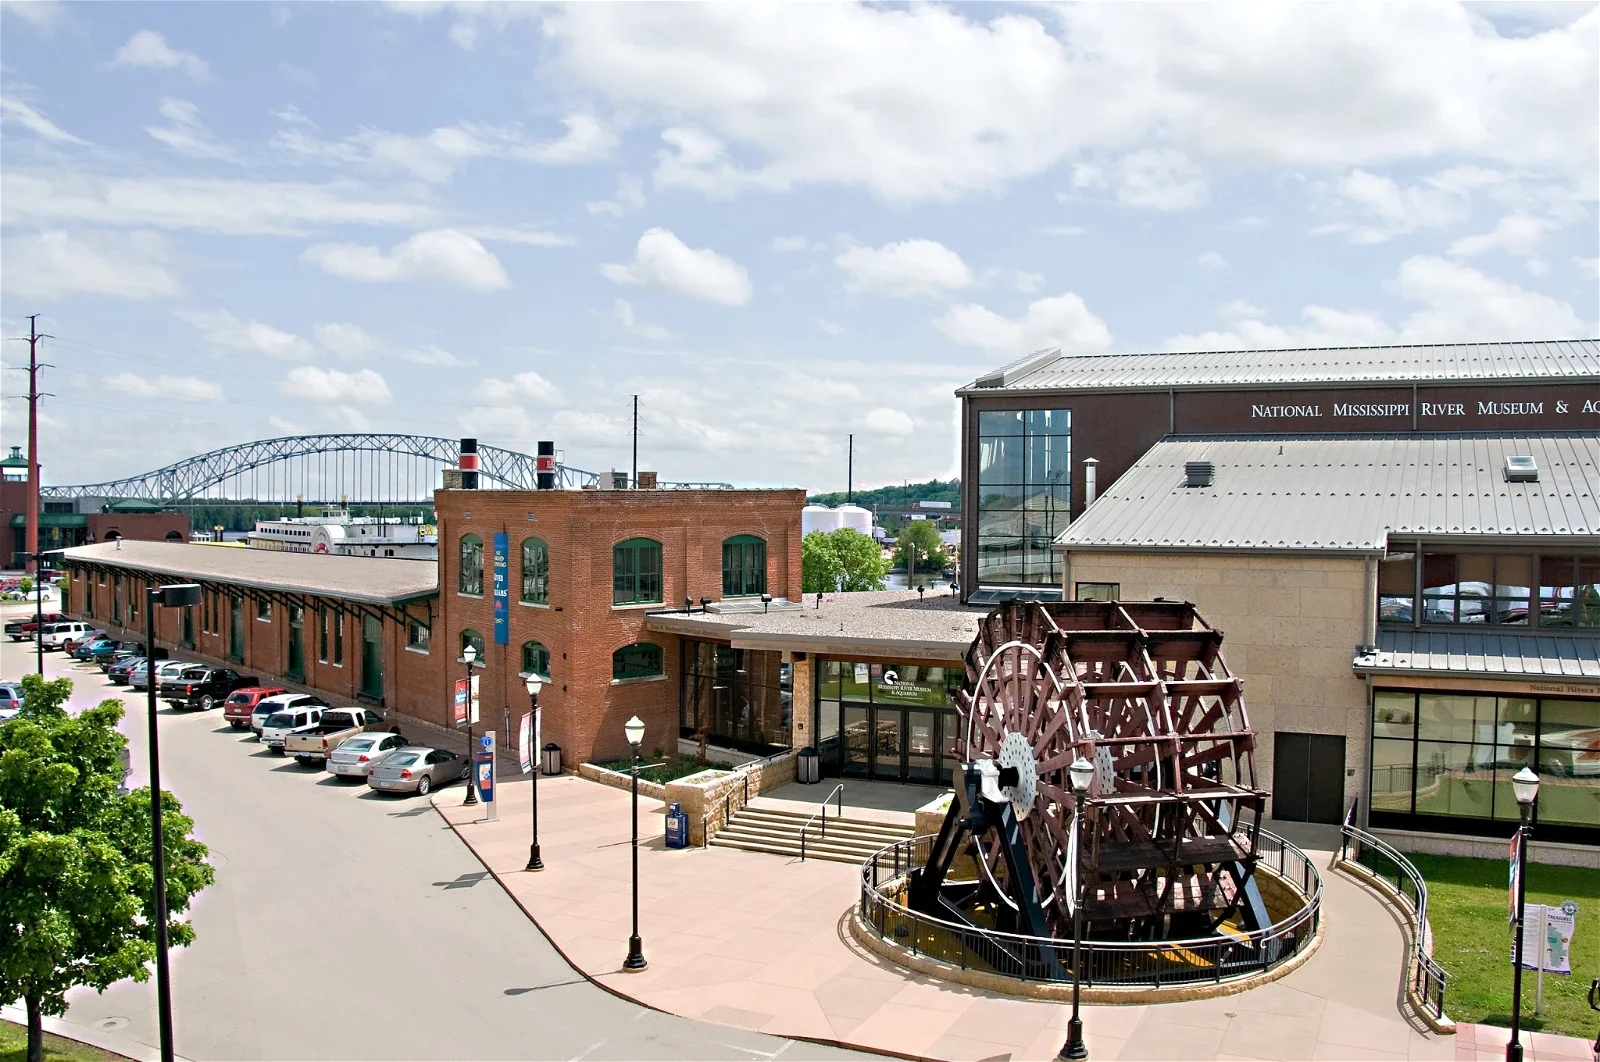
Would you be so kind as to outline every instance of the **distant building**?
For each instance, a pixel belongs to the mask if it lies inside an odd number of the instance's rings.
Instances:
[[[352,517],[347,510],[330,507],[319,517],[299,517],[257,522],[255,529],[246,536],[251,548],[307,553],[426,560],[437,559],[437,537],[432,526],[401,518]]]
[[[39,551],[43,552],[118,538],[158,541],[188,541],[190,518],[153,502],[84,497],[72,499],[40,499]],[[0,460],[0,523],[10,530],[3,554],[4,567],[15,569],[24,567],[29,483],[27,458],[21,454],[21,447],[13,446],[9,456]]]

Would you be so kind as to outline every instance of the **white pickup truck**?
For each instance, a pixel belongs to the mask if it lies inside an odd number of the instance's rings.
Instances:
[[[289,734],[284,741],[283,752],[287,755],[293,755],[304,766],[321,765],[332,751],[346,740],[366,731],[383,729],[384,717],[373,710],[356,707],[342,708],[324,708],[316,726]]]
[[[290,735],[310,730],[317,726],[324,708],[319,706],[303,706],[276,711],[265,720],[259,739],[279,755],[283,755],[285,741]]]

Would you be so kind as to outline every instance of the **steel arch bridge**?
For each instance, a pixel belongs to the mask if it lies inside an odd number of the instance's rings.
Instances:
[[[439,468],[458,466],[460,440],[401,434],[350,433],[279,437],[221,448],[136,476],[90,484],[41,486],[40,497],[55,499],[97,497],[170,503],[234,498],[247,493],[252,500],[393,501],[430,499]],[[535,456],[481,444],[478,451],[480,477],[501,489],[536,489]],[[557,463],[557,487],[569,489],[599,484],[599,474]]]

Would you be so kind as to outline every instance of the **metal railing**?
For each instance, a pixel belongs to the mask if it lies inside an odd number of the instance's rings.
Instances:
[[[1320,922],[1321,879],[1313,863],[1297,846],[1262,830],[1257,841],[1258,865],[1268,866],[1307,897],[1305,905],[1272,926],[1252,931],[1226,929],[1211,937],[1166,941],[1082,940],[1083,984],[1089,986],[1156,987],[1233,980],[1274,966],[1297,954],[1315,936]],[[880,849],[863,865],[859,907],[860,918],[879,938],[911,952],[967,969],[976,969],[1030,981],[1072,982],[1073,941],[1001,932],[940,919],[911,910],[899,900],[910,870],[924,866],[934,837],[925,835]]]
[[[837,807],[836,818],[842,818],[842,797],[844,789],[844,782],[837,784],[821,802],[820,810],[809,818],[800,830],[800,861],[805,861],[807,853],[807,839],[809,830],[813,822],[817,820],[820,813],[820,839],[826,841],[826,815],[828,802],[837,796]]]
[[[740,775],[742,783],[742,795],[741,810],[748,806],[750,799],[750,773],[794,751],[786,749],[755,760],[745,762],[732,768],[732,773]],[[720,828],[726,828],[731,821],[731,795],[733,789],[724,790],[724,816]],[[708,847],[714,835],[708,814],[704,834],[703,847]]]
[[[1341,827],[1341,862],[1358,864],[1387,884],[1391,882],[1400,902],[1414,920],[1412,956],[1409,973],[1409,989],[1436,1018],[1444,1018],[1444,999],[1449,975],[1432,956],[1432,934],[1427,915],[1428,894],[1425,881],[1414,865],[1399,850],[1355,826],[1358,802],[1353,802]]]

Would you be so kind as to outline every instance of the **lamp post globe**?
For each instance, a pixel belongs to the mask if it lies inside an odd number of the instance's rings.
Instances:
[[[1069,1020],[1068,1037],[1057,1058],[1077,1062],[1089,1058],[1083,1035],[1080,1007],[1082,956],[1081,943],[1084,894],[1080,865],[1076,853],[1081,853],[1083,842],[1083,804],[1089,793],[1095,772],[1094,765],[1080,753],[1067,769],[1074,800],[1073,830],[1076,843],[1073,864],[1069,869],[1073,890],[1073,986],[1072,1013]]]
[[[1538,775],[1525,765],[1511,779],[1514,796],[1519,806],[1520,820],[1516,835],[1517,863],[1516,886],[1516,920],[1514,928],[1512,964],[1513,968],[1513,1005],[1511,1035],[1506,1047],[1506,1062],[1523,1062],[1523,1047],[1520,1041],[1520,1016],[1524,929],[1526,913],[1527,841],[1532,829],[1532,818],[1540,782]]]
[[[538,696],[544,682],[544,678],[535,672],[529,672],[525,678],[525,686],[530,698],[530,704],[532,735],[530,739],[534,746],[530,751],[533,761],[533,771],[531,797],[531,812],[532,834],[529,859],[525,871],[542,871],[544,867],[541,856],[538,835],[538,781],[542,768],[538,737],[540,730],[538,723]]]
[[[632,933],[629,940],[629,951],[623,965],[627,972],[641,972],[649,965],[642,953],[642,945],[638,925],[639,892],[638,877],[638,777],[640,761],[640,747],[644,737],[645,726],[636,714],[623,725],[632,755],[631,779],[632,799]]]
[[[1515,797],[1519,805],[1526,806],[1532,806],[1536,801],[1540,780],[1538,776],[1529,767],[1525,766],[1512,777],[1511,781]]]
[[[466,753],[469,771],[467,792],[463,802],[464,807],[478,804],[474,747],[472,729],[473,718],[472,673],[478,653],[475,645],[469,640],[464,646],[462,652],[462,660],[466,666],[467,698],[467,749]]]

